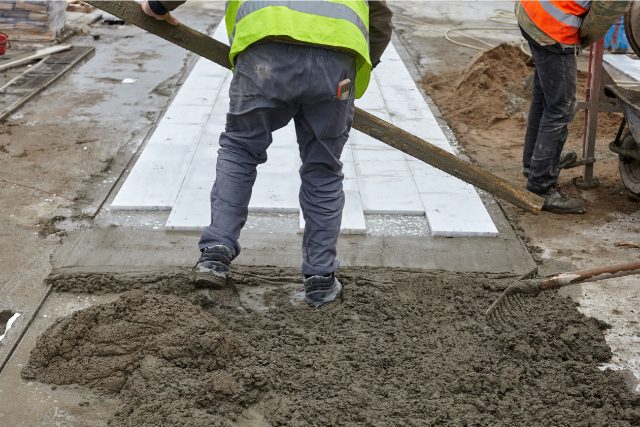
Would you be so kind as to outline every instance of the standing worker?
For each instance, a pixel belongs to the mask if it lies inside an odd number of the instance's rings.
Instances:
[[[256,176],[256,166],[267,161],[267,149],[272,141],[272,133],[294,120],[302,163],[300,170],[301,184],[299,199],[305,221],[302,249],[305,301],[315,307],[331,302],[341,293],[342,286],[334,274],[337,268],[336,249],[344,203],[341,152],[348,138],[354,114],[354,99],[362,96],[367,88],[372,68],[377,65],[391,37],[391,12],[384,1],[348,0],[316,1],[236,1],[227,1],[225,22],[231,46],[230,57],[234,72],[230,88],[230,103],[225,130],[220,137],[215,180],[211,194],[211,224],[204,229],[199,244],[201,254],[193,271],[196,282],[205,286],[224,286],[230,274],[229,264],[240,253],[239,236],[248,216],[248,206]],[[141,5],[146,14],[173,24],[178,22],[169,12],[185,1],[147,1]]]
[[[575,116],[576,106],[577,54],[580,47],[586,47],[603,36],[611,25],[623,14],[628,2],[608,0],[580,1],[561,1],[519,0],[516,4],[516,15],[522,34],[529,44],[535,67],[532,98],[529,114],[523,154],[523,173],[528,178],[527,189],[544,197],[544,204],[542,209],[556,213],[582,213],[586,212],[584,200],[567,196],[558,189],[557,184],[559,174],[561,153],[568,135],[568,125]]]

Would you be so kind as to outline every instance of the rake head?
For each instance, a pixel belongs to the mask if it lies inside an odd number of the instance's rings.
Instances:
[[[525,306],[525,296],[534,296],[540,293],[539,280],[527,280],[519,279],[508,286],[500,296],[494,301],[485,314],[488,323],[496,325],[502,325],[506,324],[506,317],[516,311],[523,310]]]

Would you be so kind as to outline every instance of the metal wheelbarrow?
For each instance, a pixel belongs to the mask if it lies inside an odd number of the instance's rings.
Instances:
[[[604,91],[606,96],[614,99],[625,115],[619,127],[615,140],[609,143],[609,149],[619,155],[619,170],[622,182],[626,189],[636,197],[640,197],[640,91],[626,89],[622,89],[614,85],[606,85]]]

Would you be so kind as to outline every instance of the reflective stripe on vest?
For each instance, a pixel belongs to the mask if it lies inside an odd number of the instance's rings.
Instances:
[[[271,37],[279,37],[313,45],[324,46],[351,53],[356,59],[356,71],[354,88],[356,98],[362,97],[369,83],[371,68],[371,61],[369,55],[369,10],[367,0],[231,0],[226,3],[225,22],[231,46],[229,58],[233,65],[237,55],[256,42]]]
[[[531,20],[545,33],[558,42],[564,44],[575,44],[579,43],[579,31],[584,16],[588,11],[590,7],[590,1],[520,0],[521,5]]]
[[[346,5],[329,1],[305,0],[250,0],[243,3],[237,10],[235,20],[236,23],[252,12],[271,6],[282,6],[294,11],[338,19],[342,19],[356,25],[368,42],[369,38],[367,26],[356,12]],[[231,45],[235,36],[236,25],[228,38]]]

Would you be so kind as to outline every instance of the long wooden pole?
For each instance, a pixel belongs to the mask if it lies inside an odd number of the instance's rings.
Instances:
[[[399,150],[479,188],[512,204],[535,214],[540,212],[543,202],[543,198],[516,186],[450,153],[363,110],[356,108],[353,124],[354,128]],[[115,1],[89,0],[88,3],[147,31],[227,68],[232,68],[228,57],[229,46],[214,39],[183,24],[172,25],[145,15],[138,4],[131,0]]]

